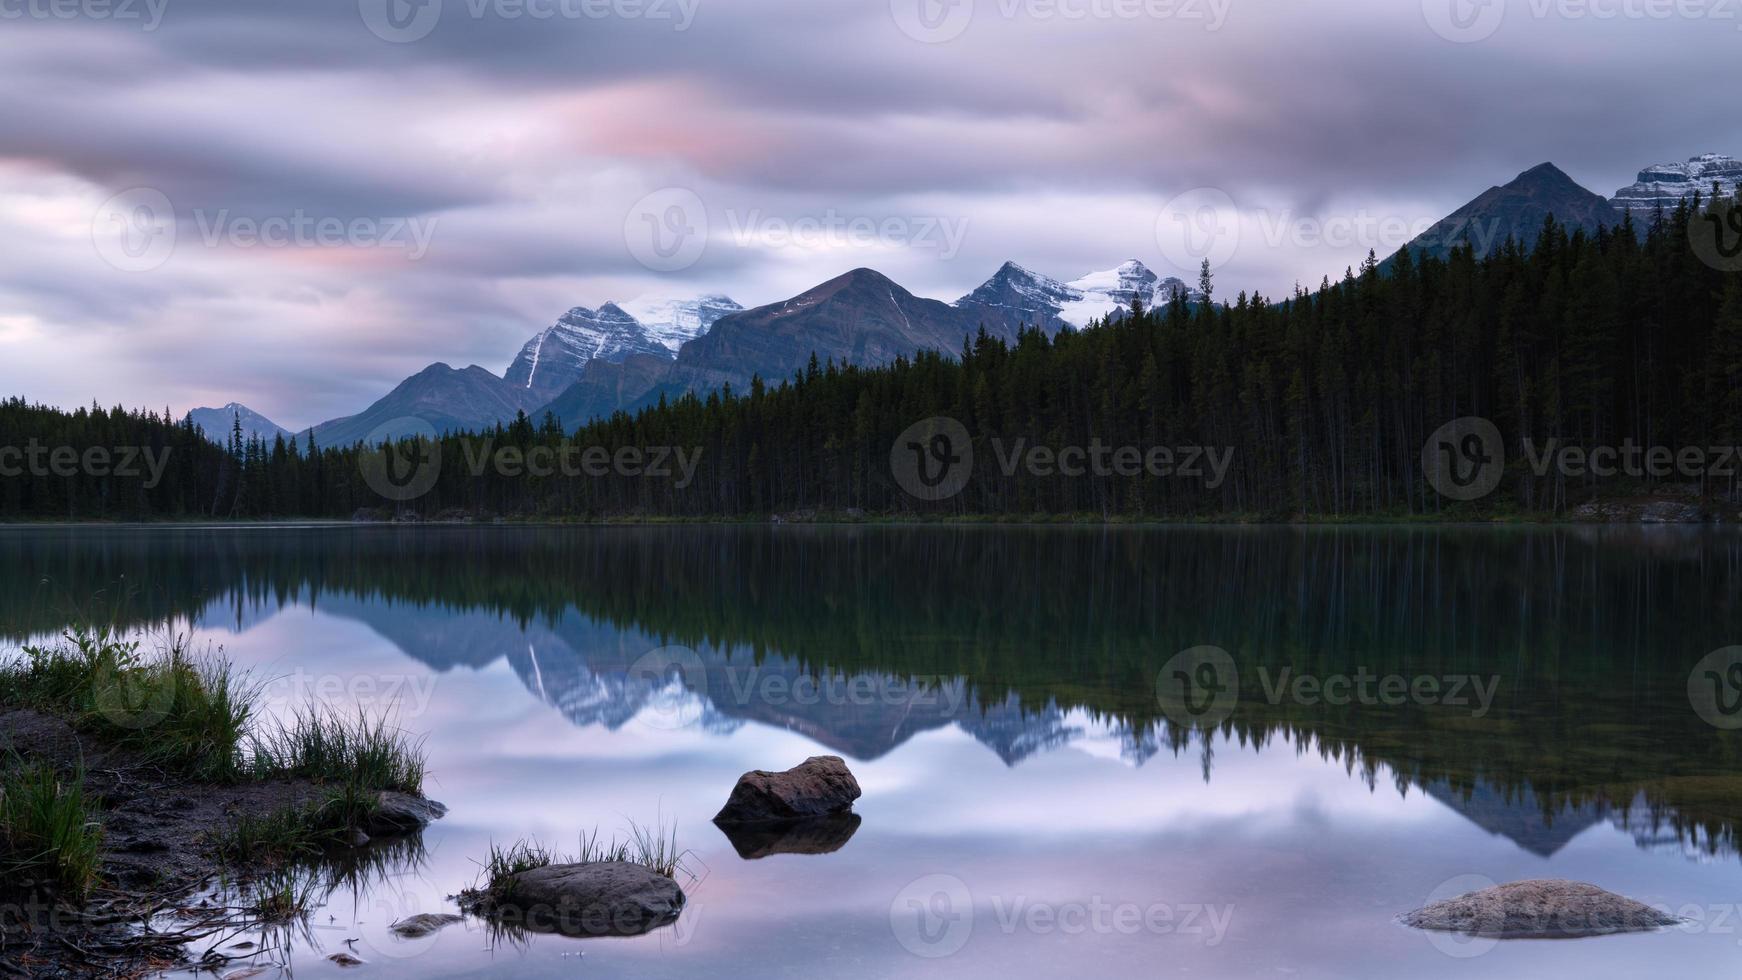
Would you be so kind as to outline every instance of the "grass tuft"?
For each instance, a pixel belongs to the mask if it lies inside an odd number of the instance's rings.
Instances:
[[[76,631],[65,635],[65,643],[51,647],[25,647],[23,658],[0,672],[0,701],[34,707],[68,717],[80,727],[139,753],[149,762],[193,779],[216,782],[232,781],[242,774],[244,741],[253,716],[256,692],[238,681],[227,664],[217,658],[194,656],[181,636],[171,638],[154,654],[142,654],[137,642],[117,640],[107,632]]]
[[[354,719],[339,715],[335,710],[312,707],[296,711],[290,723],[274,732],[250,738],[253,769],[261,776],[282,776],[420,794],[426,770],[421,744],[399,729],[389,726],[385,718],[372,720],[361,713]]]
[[[15,761],[0,776],[0,880],[8,889],[37,883],[49,885],[74,901],[84,898],[98,882],[103,832],[92,801],[86,796],[82,771],[64,779],[46,765]]]

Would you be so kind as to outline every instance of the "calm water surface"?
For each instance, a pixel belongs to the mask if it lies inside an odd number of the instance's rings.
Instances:
[[[1703,656],[1742,640],[1742,536],[1708,529],[270,528],[49,528],[0,530],[0,630],[12,645],[85,621],[140,631],[190,630],[266,683],[267,709],[283,714],[311,700],[388,712],[426,741],[432,795],[452,808],[424,837],[425,852],[332,893],[287,954],[297,976],[986,977],[1101,975],[1223,977],[1730,976],[1742,965],[1742,869],[1733,832],[1742,810],[1742,738],[1706,722],[1690,700],[1688,676]],[[505,939],[472,922],[416,944],[393,940],[385,927],[409,913],[447,910],[491,845],[528,837],[571,848],[579,832],[664,819],[689,849],[688,907],[676,925],[637,939]],[[1578,941],[1483,943],[1406,931],[1391,918],[1433,897],[1529,876],[1582,879],[1699,918],[1683,930]],[[816,853],[745,857],[710,821],[741,772],[840,754],[861,781],[860,820],[807,843]],[[1225,650],[1238,688],[1174,689],[1184,649]],[[347,949],[369,966],[345,972],[324,957]]]

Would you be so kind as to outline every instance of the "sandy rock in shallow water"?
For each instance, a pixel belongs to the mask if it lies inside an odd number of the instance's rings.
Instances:
[[[674,880],[638,864],[616,861],[586,863],[551,865],[525,871],[493,884],[491,894],[482,897],[475,910],[489,915],[504,927],[538,933],[555,933],[575,937],[639,935],[677,920],[687,898]]]
[[[751,771],[740,777],[723,809],[714,818],[715,824],[767,823],[810,819],[849,809],[861,793],[861,789],[841,758],[834,756],[813,757],[785,772]]]
[[[433,934],[450,925],[463,921],[463,917],[458,915],[424,913],[399,920],[389,927],[392,932],[402,938],[412,939],[425,937]]]
[[[1674,916],[1590,884],[1554,879],[1517,881],[1444,900],[1399,916],[1399,922],[1416,928],[1463,933],[1484,938],[1575,938],[1659,929],[1681,922]]]
[[[420,797],[398,792],[384,791],[378,795],[377,806],[362,829],[369,835],[382,837],[411,834],[421,831],[431,822],[445,815],[448,810],[443,804]]]

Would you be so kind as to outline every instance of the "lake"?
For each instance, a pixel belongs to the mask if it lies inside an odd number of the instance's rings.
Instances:
[[[1741,669],[1742,533],[1678,527],[621,527],[14,527],[0,531],[0,629],[11,647],[89,622],[149,635],[190,631],[262,683],[265,710],[284,715],[313,701],[389,715],[425,741],[431,795],[451,811],[424,834],[424,849],[332,892],[285,952],[298,976],[1011,977],[1026,975],[1380,977],[1548,976],[1731,975],[1742,960],[1742,866],[1734,838],[1742,807]],[[492,846],[527,838],[572,850],[580,833],[675,822],[689,903],[677,924],[631,940],[501,936],[472,921],[415,943],[393,939],[386,926],[414,912],[448,911]],[[1392,918],[1429,900],[1515,879],[1584,880],[1690,917],[1686,926],[1657,933],[1567,941],[1488,941],[1406,930]],[[856,815],[804,840],[732,840],[709,821],[745,770],[787,768],[820,753],[844,757],[864,790]],[[324,957],[349,950],[369,966],[345,972]]]

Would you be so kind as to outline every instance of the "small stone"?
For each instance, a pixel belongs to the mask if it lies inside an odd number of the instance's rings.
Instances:
[[[364,965],[365,961],[349,954],[341,952],[333,954],[327,958],[340,967],[354,967]]]

